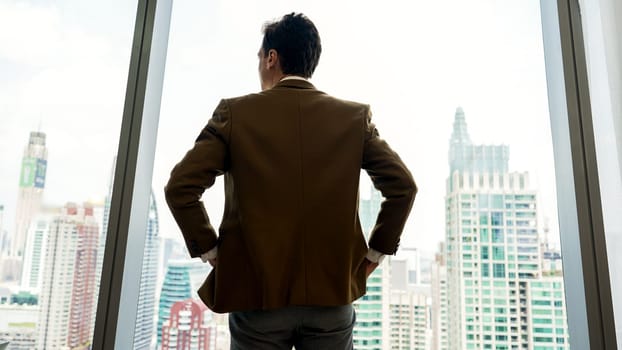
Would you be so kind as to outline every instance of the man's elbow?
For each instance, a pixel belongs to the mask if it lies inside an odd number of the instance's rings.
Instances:
[[[406,191],[408,196],[410,197],[411,201],[415,201],[414,200],[418,191],[418,188],[416,183],[413,177],[409,174],[407,178],[407,182]]]
[[[172,182],[169,182],[164,188],[164,194],[167,204],[171,209],[179,206],[179,189],[175,186],[170,183]]]

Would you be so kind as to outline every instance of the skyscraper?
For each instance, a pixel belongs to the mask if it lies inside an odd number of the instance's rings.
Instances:
[[[92,325],[95,314],[94,305],[96,255],[98,243],[99,227],[93,215],[93,206],[87,203],[82,208],[73,203],[68,203],[63,209],[62,214],[53,218],[50,224],[49,232],[45,246],[45,267],[42,281],[38,330],[37,349],[67,348],[76,349],[88,349],[92,340]]]
[[[390,285],[388,264],[389,259],[385,259],[367,279],[367,283],[366,294],[353,303],[357,315],[353,333],[354,345],[357,350],[377,350],[390,349],[389,308],[389,302],[390,296],[389,289]],[[378,191],[372,190],[370,199],[361,199],[359,203],[359,215],[363,231],[367,239],[375,224],[382,200],[382,196]]]
[[[35,294],[39,295],[42,281],[45,264],[45,257],[46,245],[49,232],[49,226],[52,218],[48,215],[40,215],[32,221],[28,233],[25,252],[23,262],[21,281],[21,288]]]
[[[435,259],[432,265],[431,278],[432,282],[431,287],[431,294],[432,304],[431,315],[432,329],[431,350],[448,350],[448,344],[448,308],[447,273],[445,249],[445,242],[439,243],[439,252],[435,255]]]
[[[31,132],[28,144],[25,149],[23,157],[20,177],[16,211],[16,227],[12,241],[11,255],[19,257],[23,256],[26,242],[27,231],[31,221],[40,209],[43,192],[45,185],[45,179],[47,167],[47,159],[46,134],[42,132]]]
[[[155,327],[155,314],[156,294],[158,279],[159,255],[159,222],[156,202],[152,191],[150,197],[147,225],[145,237],[145,246],[143,252],[143,259],[139,289],[139,298],[138,302],[134,335],[133,349],[145,350],[150,349]],[[99,280],[101,275],[106,239],[109,222],[110,210],[114,178],[114,164],[117,162],[115,157],[111,168],[109,185],[107,195],[104,201],[104,206],[102,214],[102,229],[100,234],[96,268],[97,282],[96,293],[94,297],[97,298],[99,287]],[[95,299],[95,307],[98,300]]]
[[[150,349],[151,341],[155,327],[155,317],[156,287],[159,263],[159,225],[157,209],[155,198],[152,191],[150,199],[147,227],[140,283],[140,290],[137,310],[135,331],[134,336],[134,349],[146,350]]]
[[[16,207],[16,213],[15,228],[10,237],[10,244],[7,252],[2,260],[2,265],[0,271],[0,282],[19,283],[21,276],[23,257],[28,231],[31,221],[40,210],[43,192],[45,185],[45,179],[47,164],[47,149],[45,145],[46,137],[45,133],[39,132],[31,132],[28,143],[23,154]],[[4,244],[8,243],[5,237]]]
[[[1,261],[2,257],[8,255],[10,250],[10,238],[4,226],[4,218],[5,212],[4,205],[0,205],[0,259]]]
[[[394,350],[429,350],[431,345],[431,305],[427,302],[430,298],[431,287],[429,283],[425,284],[417,283],[417,271],[420,271],[418,250],[414,248],[401,248],[404,250],[395,257],[390,257],[390,348]]]
[[[5,209],[3,205],[0,205],[0,283],[10,279],[10,276],[15,272],[10,272],[16,269],[8,265],[12,265],[12,261],[17,259],[11,259],[9,255],[11,248],[11,237],[8,232],[5,228]]]
[[[427,350],[430,348],[428,340],[430,308],[427,303],[427,296],[420,291],[414,288],[410,288],[406,290],[391,290],[390,311],[390,321],[391,343],[390,349],[395,350]]]
[[[169,319],[172,307],[176,302],[185,300],[191,298],[198,299],[196,292],[203,281],[211,269],[210,264],[205,264],[199,261],[183,260],[173,260],[169,262],[160,294],[157,331],[158,337],[158,343],[162,344],[162,328],[164,323]]]
[[[169,319],[164,322],[162,329],[162,346],[161,350],[208,350],[215,349],[216,341],[216,335],[214,327],[208,324],[209,320],[207,316],[208,310],[206,306],[200,301],[191,299],[175,302],[171,308]]]
[[[549,331],[533,325],[535,305],[530,303],[536,301],[543,304],[552,303],[551,307],[563,307],[555,299],[539,300],[549,296],[550,291],[542,292],[542,288],[554,289],[562,285],[543,279],[538,228],[537,192],[529,187],[528,173],[509,172],[509,147],[502,145],[473,145],[468,134],[463,110],[458,107],[455,116],[449,156],[450,173],[447,181],[446,208],[446,253],[448,300],[447,307],[448,323],[447,332],[449,349],[512,349],[534,348],[534,344],[565,349],[568,342],[556,342],[567,334],[565,322],[558,328],[562,330],[559,337],[541,337],[534,330]],[[562,290],[558,289],[550,298],[557,297]]]

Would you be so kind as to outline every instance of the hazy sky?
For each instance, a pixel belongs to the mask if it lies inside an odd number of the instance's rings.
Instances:
[[[557,235],[554,173],[538,0],[333,1],[174,1],[153,183],[160,212],[162,236],[181,236],[164,204],[162,189],[174,164],[182,157],[209,118],[219,99],[258,91],[257,56],[263,22],[292,11],[303,12],[314,21],[322,37],[323,53],[312,81],[318,88],[339,97],[371,104],[379,132],[403,158],[421,188],[404,235],[403,244],[433,251],[444,235],[444,206],[445,180],[448,173],[448,144],[456,107],[463,106],[473,142],[510,145],[510,170],[530,172],[532,187],[539,189],[542,214],[551,218],[552,234]],[[0,201],[7,209],[5,222],[13,219],[21,156],[30,131],[39,127],[48,135],[49,155],[45,202],[55,204],[101,197],[106,193],[112,160],[117,146],[135,14],[136,2],[116,0],[98,3],[75,1],[56,2],[0,0]],[[222,182],[218,182],[204,199],[214,222],[218,222],[222,211]],[[367,179],[362,186],[364,193],[369,185]]]

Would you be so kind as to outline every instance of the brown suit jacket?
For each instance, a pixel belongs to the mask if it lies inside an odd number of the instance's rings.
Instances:
[[[271,89],[259,93],[221,101],[207,125],[197,138],[194,146],[174,168],[165,190],[167,202],[182,232],[191,256],[196,258],[218,245],[218,263],[199,290],[199,295],[208,307],[216,312],[277,308],[292,305],[345,305],[362,296],[366,291],[365,258],[368,248],[358,219],[358,195],[360,171],[364,168],[385,198],[369,241],[369,247],[385,254],[394,254],[417,190],[411,174],[395,152],[380,137],[371,120],[370,106],[336,99],[316,89],[310,82],[299,80],[284,80]],[[212,226],[200,198],[205,189],[211,187],[218,175],[224,175],[225,191],[225,208],[218,236]]]

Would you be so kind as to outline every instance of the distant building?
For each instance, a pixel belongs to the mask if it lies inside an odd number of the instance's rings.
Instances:
[[[62,214],[53,218],[49,226],[49,232],[45,246],[45,261],[39,301],[40,305],[38,332],[36,349],[68,348],[75,349],[86,349],[90,348],[93,332],[93,322],[95,315],[94,304],[96,257],[99,233],[99,226],[93,214],[93,206],[87,203],[80,207],[73,203],[68,203],[63,209]]]
[[[561,280],[555,281],[543,276],[541,248],[538,229],[537,192],[529,187],[528,173],[508,172],[509,147],[502,145],[472,145],[467,131],[464,113],[460,107],[456,112],[450,145],[449,162],[451,171],[447,180],[446,207],[446,252],[448,300],[447,305],[448,315],[448,350],[475,349],[542,349],[546,348],[569,349],[565,317],[554,329],[556,335],[548,334],[554,327],[533,323],[544,319],[535,315],[543,308],[553,316],[556,312],[565,315]]]
[[[151,341],[155,330],[156,320],[155,316],[156,296],[159,262],[159,224],[157,208],[153,191],[150,196],[150,201],[145,239],[145,245],[143,253],[143,260],[140,283],[140,288],[134,336],[134,350],[146,350],[151,349]]]
[[[43,192],[45,185],[45,179],[47,167],[47,158],[46,137],[45,133],[39,132],[31,132],[28,143],[23,154],[16,207],[16,213],[15,228],[11,235],[8,253],[2,260],[2,265],[0,271],[0,282],[20,283],[22,265],[28,230],[32,220],[40,210]]]
[[[390,333],[391,331],[390,349],[395,350],[426,350],[430,349],[431,334],[430,329],[430,305],[428,305],[429,286],[424,286],[427,294],[413,288],[406,290],[392,290],[390,302]]]
[[[28,231],[26,246],[23,262],[21,278],[21,288],[39,295],[44,270],[46,245],[49,232],[49,225],[52,217],[39,215],[33,220]]]
[[[165,322],[169,319],[173,305],[177,302],[189,299],[198,299],[196,291],[205,279],[211,269],[210,264],[205,264],[199,261],[185,260],[171,260],[168,265],[161,291],[159,303],[157,331],[158,337],[158,343],[162,344],[162,328]]]
[[[175,302],[171,307],[169,319],[163,323],[162,330],[162,350],[212,350],[216,348],[216,335],[215,328],[209,324],[207,315],[209,311],[201,301],[193,299],[187,299],[187,300]]]
[[[408,260],[404,258],[395,258],[391,257],[390,266],[390,285],[391,291],[399,290],[404,291],[408,290],[409,282],[409,277]]]
[[[10,251],[10,237],[5,227],[5,210],[4,205],[0,205],[0,262],[2,257],[8,255]]]
[[[432,329],[431,350],[448,350],[448,320],[448,303],[447,272],[445,242],[439,243],[439,251],[435,256],[435,260],[432,266],[432,275],[431,294],[432,304],[431,315]]]
[[[431,284],[430,266],[426,268],[422,265],[421,255],[419,249],[412,247],[400,247],[395,256],[391,256],[390,270],[391,290],[399,289],[406,290],[408,285]],[[431,261],[427,263],[431,266]]]
[[[390,296],[390,274],[389,259],[387,258],[376,269],[367,280],[366,294],[353,303],[357,317],[353,332],[353,337],[354,347],[358,350],[381,350],[390,348],[389,302]],[[372,189],[370,199],[361,199],[359,203],[359,215],[363,231],[367,240],[371,231],[375,224],[380,207],[383,198],[379,192]]]
[[[161,255],[158,276],[158,286],[162,285],[169,261],[177,260],[181,260],[188,259],[189,255],[188,254],[182,238],[181,237],[177,238],[165,237],[160,234],[160,251]]]

